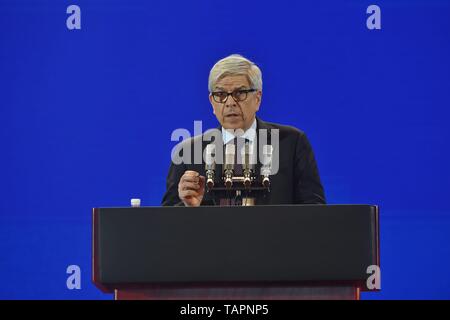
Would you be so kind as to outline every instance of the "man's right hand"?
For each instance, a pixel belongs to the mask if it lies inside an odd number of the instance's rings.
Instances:
[[[178,186],[178,193],[179,197],[183,202],[187,206],[192,207],[200,206],[205,192],[205,176],[200,176],[198,172],[194,171],[187,170],[180,179]]]

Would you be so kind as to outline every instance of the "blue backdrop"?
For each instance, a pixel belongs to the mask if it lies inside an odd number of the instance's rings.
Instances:
[[[263,70],[264,92],[259,116],[264,120],[294,125],[306,132],[314,148],[329,203],[356,203],[379,204],[381,212],[381,252],[382,292],[362,294],[367,299],[450,298],[450,210],[447,199],[450,189],[449,112],[450,102],[450,0],[407,0],[272,1],[250,0],[245,1],[83,0],[0,0],[0,214],[0,299],[112,299],[94,287],[91,281],[91,208],[103,206],[128,206],[131,197],[142,198],[142,205],[160,205],[172,147],[171,132],[178,127],[193,130],[193,120],[204,120],[204,128],[217,126],[208,100],[207,79],[209,70],[217,60],[232,53],[240,53],[255,61]],[[66,267],[72,264],[80,265],[82,272],[82,290],[67,290],[66,285]],[[71,3],[81,7],[81,30],[68,30],[66,9]],[[366,9],[371,3],[381,7],[381,30],[368,30]]]

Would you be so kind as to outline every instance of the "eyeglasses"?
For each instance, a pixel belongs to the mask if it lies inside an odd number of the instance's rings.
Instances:
[[[245,100],[246,100],[248,93],[254,92],[258,90],[256,89],[240,89],[234,91],[230,93],[222,91],[212,92],[211,93],[215,102],[220,103],[225,103],[227,100],[229,95],[231,95],[236,102],[241,102]]]

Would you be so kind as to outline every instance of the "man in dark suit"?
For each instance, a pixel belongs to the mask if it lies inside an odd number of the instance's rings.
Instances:
[[[263,121],[256,116],[262,97],[262,79],[260,69],[251,61],[239,55],[232,55],[217,62],[211,70],[209,77],[209,96],[213,111],[219,121],[224,145],[235,140],[237,135],[235,130],[241,130],[240,138],[244,138],[257,155],[257,142],[260,130],[267,130],[269,137],[272,130],[277,130],[278,140],[278,161],[279,167],[276,174],[271,176],[271,191],[263,197],[256,198],[256,204],[325,204],[324,190],[321,183],[317,166],[312,148],[305,134],[296,128]],[[162,201],[163,206],[196,206],[217,204],[210,194],[205,193],[205,164],[191,161],[189,163],[171,164],[167,180],[167,189]],[[208,143],[202,135],[181,142],[181,149],[188,144],[192,146],[189,150],[195,150],[194,146],[197,142],[203,151]],[[221,175],[221,169],[217,170]]]

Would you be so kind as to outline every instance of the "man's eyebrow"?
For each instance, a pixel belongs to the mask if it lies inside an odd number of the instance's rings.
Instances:
[[[243,89],[244,89],[248,86],[242,85],[234,89],[233,90],[233,91]],[[223,88],[221,87],[215,87],[215,90],[227,91]]]

